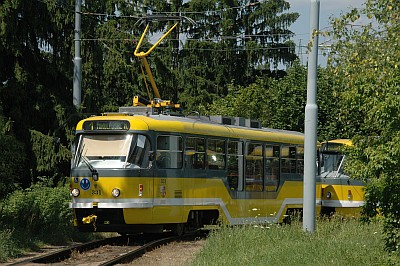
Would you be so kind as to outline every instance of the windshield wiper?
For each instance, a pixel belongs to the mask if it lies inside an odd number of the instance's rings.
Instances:
[[[98,181],[99,175],[98,177],[98,173],[97,171],[89,161],[86,156],[83,155],[82,158],[83,161],[88,167],[91,172],[93,180],[96,181]]]
[[[79,150],[77,163],[78,165],[81,159],[87,166],[91,172],[93,180],[98,182],[99,176],[97,171],[89,161],[87,157],[84,155],[83,154],[84,146],[86,145],[82,145],[82,148]]]

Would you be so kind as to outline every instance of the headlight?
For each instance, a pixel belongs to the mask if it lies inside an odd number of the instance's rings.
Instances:
[[[120,190],[118,188],[114,188],[112,191],[112,196],[116,198],[117,197],[120,195]]]
[[[78,188],[74,188],[71,192],[71,195],[75,197],[79,196],[80,194],[80,190]]]
[[[332,195],[331,196],[331,192],[327,192],[326,198],[327,197],[329,199],[330,199]]]

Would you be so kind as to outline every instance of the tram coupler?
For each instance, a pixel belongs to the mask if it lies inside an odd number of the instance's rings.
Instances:
[[[82,222],[85,224],[93,224],[94,230],[95,232],[96,230],[96,224],[95,224],[97,219],[97,215],[93,214],[90,215],[86,217],[82,218]]]

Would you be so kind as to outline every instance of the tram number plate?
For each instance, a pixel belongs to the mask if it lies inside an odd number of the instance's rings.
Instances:
[[[102,195],[101,190],[92,190],[91,193],[93,195]]]

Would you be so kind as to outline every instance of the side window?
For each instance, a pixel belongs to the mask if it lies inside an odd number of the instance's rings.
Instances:
[[[221,170],[225,169],[225,141],[223,140],[213,139],[209,139],[208,141],[207,152],[207,156],[208,168],[210,169]]]
[[[136,165],[140,167],[141,168],[148,168],[149,166],[149,158],[148,153],[150,149],[150,142],[148,138],[144,135],[138,134],[139,135],[133,137],[132,140],[131,149],[128,155],[127,163],[132,166]]]
[[[268,191],[276,191],[279,185],[279,178],[280,172],[279,167],[280,147],[277,145],[266,145],[265,148],[265,190]]]
[[[185,154],[187,157],[187,162],[188,166],[194,169],[204,169],[205,167],[205,138],[189,137],[186,139]]]
[[[281,161],[282,173],[296,173],[296,146],[293,146],[283,145],[281,149]]]
[[[297,173],[303,175],[304,173],[304,147],[302,146],[297,146]]]
[[[246,148],[246,170],[245,174],[246,180],[246,191],[263,191],[263,147],[262,143],[247,143]]]
[[[175,168],[182,168],[182,164],[183,160],[182,157],[183,153],[182,148],[182,139],[180,136],[166,135],[162,135],[157,137],[157,152],[156,161],[157,167],[162,169]]]
[[[243,179],[243,144],[242,142],[234,141],[229,141],[228,144],[227,160],[228,174],[228,184],[230,189],[233,190],[242,190],[241,186],[239,181]]]

